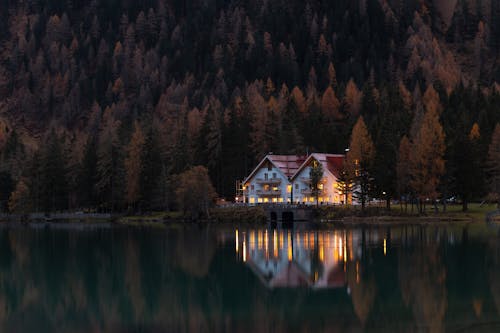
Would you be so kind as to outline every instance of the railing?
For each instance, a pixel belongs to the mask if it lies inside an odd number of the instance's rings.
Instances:
[[[313,194],[313,190],[311,189],[302,189],[300,192],[303,194],[307,195],[311,195]],[[323,189],[318,191],[318,195],[321,196],[326,194],[326,191]]]
[[[310,184],[311,182],[311,181],[310,177],[300,177],[300,179],[303,183]],[[328,182],[326,178],[322,178],[319,182],[320,184]]]
[[[283,179],[277,178],[273,178],[267,179],[257,178],[256,181],[259,184],[281,184],[282,180]]]
[[[258,190],[257,189],[256,194],[260,195],[269,196],[277,196],[281,195],[282,191],[279,189],[277,190]]]

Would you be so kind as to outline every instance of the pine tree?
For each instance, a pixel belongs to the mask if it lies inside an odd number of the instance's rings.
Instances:
[[[316,204],[318,207],[319,203],[318,199],[321,192],[320,184],[324,174],[322,164],[315,160],[313,160],[310,170],[309,176],[310,178],[310,184],[312,192],[312,196],[316,199]]]
[[[492,138],[488,151],[488,156],[487,165],[488,175],[490,186],[490,198],[496,201],[500,209],[500,124],[497,123]]]
[[[404,199],[405,204],[407,203],[410,192],[410,170],[411,150],[412,148],[411,143],[407,136],[403,136],[400,142],[399,146],[397,164],[396,168],[397,176],[397,186],[401,203]]]
[[[162,160],[161,151],[158,140],[157,134],[154,128],[150,128],[146,136],[141,157],[142,165],[140,177],[142,205],[141,203],[142,208],[147,210],[156,209],[161,209],[163,202],[161,198],[165,190],[161,187],[166,185],[166,176],[162,173],[166,168]]]
[[[88,139],[84,149],[83,158],[79,174],[78,181],[79,202],[81,206],[86,208],[95,207],[97,203],[96,195],[94,187],[97,181],[97,162],[98,158],[97,151],[97,141],[94,136],[90,136]]]
[[[41,198],[41,207],[45,212],[49,212],[66,209],[68,206],[68,194],[67,171],[67,163],[64,156],[60,137],[52,130],[47,140],[47,144],[42,151],[41,162],[41,187],[42,191]]]

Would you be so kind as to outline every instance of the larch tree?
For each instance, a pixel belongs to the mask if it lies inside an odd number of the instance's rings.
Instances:
[[[361,108],[362,96],[362,92],[358,88],[355,83],[352,77],[348,82],[346,87],[344,99],[345,111],[350,115],[355,117],[358,116]]]
[[[127,149],[127,156],[124,162],[124,164],[126,171],[126,199],[128,204],[134,206],[140,201],[141,188],[141,184],[142,156],[145,142],[145,138],[140,125],[136,122],[134,125],[134,131]]]
[[[445,162],[444,158],[445,150],[445,134],[439,120],[439,116],[436,108],[430,108],[424,115],[420,128],[412,145],[411,164],[410,170],[412,178],[410,184],[419,199],[420,205],[420,212],[423,212],[422,203],[428,199],[434,202],[439,197],[438,188],[440,178],[445,171]]]
[[[328,119],[339,120],[342,118],[342,114],[339,111],[340,103],[335,94],[335,93],[330,85],[325,91],[322,97],[321,104],[321,110],[324,116]]]
[[[202,166],[195,166],[180,174],[178,178],[178,183],[176,191],[176,195],[179,207],[186,217],[190,217],[193,219],[209,216],[209,209],[216,197],[216,192],[210,180],[207,169]]]
[[[353,129],[350,140],[349,151],[346,156],[347,160],[347,164],[355,183],[354,195],[361,203],[363,211],[368,200],[372,186],[371,171],[375,156],[375,147],[362,116],[358,118],[358,119]]]
[[[489,178],[490,188],[490,199],[496,201],[498,206],[500,207],[500,124],[497,123],[494,130],[491,142],[489,146],[488,152],[487,169]]]

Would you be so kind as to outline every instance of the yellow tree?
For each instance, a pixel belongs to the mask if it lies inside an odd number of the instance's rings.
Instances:
[[[490,189],[490,195],[491,199],[495,200],[500,207],[500,124],[497,123],[492,138],[492,140],[489,146],[488,155],[488,159],[487,164],[489,177]]]
[[[371,187],[371,179],[370,172],[375,156],[375,147],[362,116],[360,116],[353,129],[350,142],[349,151],[346,157],[347,161],[347,169],[350,170],[351,176],[355,183],[354,196],[362,203],[362,209],[364,209]]]
[[[140,200],[140,179],[142,164],[142,160],[141,158],[145,142],[145,138],[140,125],[136,122],[134,126],[134,132],[127,149],[128,156],[125,161],[126,173],[126,195],[127,203],[134,205]]]
[[[332,119],[332,118],[337,120],[342,118],[342,114],[339,111],[340,103],[335,94],[331,86],[328,86],[324,93],[322,97],[321,104],[321,108],[322,112],[328,119]]]
[[[442,127],[439,121],[439,117],[437,108],[430,108],[425,114],[421,125],[412,146],[412,152],[410,162],[410,166],[411,178],[410,185],[420,200],[420,204],[424,200],[429,199],[435,201],[439,195],[438,190],[439,181],[445,170],[445,162],[444,158],[445,148],[445,135]],[[422,204],[419,211],[423,211]]]

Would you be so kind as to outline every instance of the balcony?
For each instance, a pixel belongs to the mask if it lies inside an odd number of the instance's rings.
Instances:
[[[313,190],[311,189],[303,189],[299,192],[302,194],[307,196],[311,196],[313,194]],[[319,196],[323,196],[327,194],[327,192],[324,188],[323,190],[319,190],[318,195]]]
[[[306,184],[310,184],[311,182],[311,181],[310,177],[300,177],[300,181]],[[326,183],[327,181],[327,179],[326,178],[322,178],[319,183],[322,184]]]
[[[271,178],[269,179],[257,178],[256,181],[257,184],[261,184],[277,185],[281,184],[282,180],[281,178]]]
[[[280,190],[282,189],[272,190],[274,189],[270,189],[268,190],[257,190],[256,193],[257,195],[264,196],[281,196],[282,191]]]

